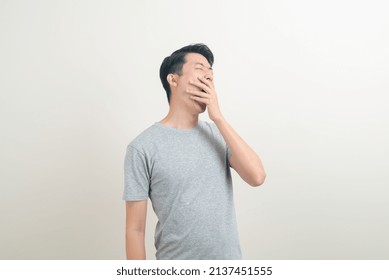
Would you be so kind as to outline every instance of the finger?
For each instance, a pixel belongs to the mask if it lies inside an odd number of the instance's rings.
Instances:
[[[209,99],[196,96],[191,96],[191,99],[198,101],[207,105],[209,105]]]
[[[194,85],[195,86],[196,86],[201,89],[205,92],[209,93],[211,89],[205,84],[200,82],[194,81],[190,81],[190,84]]]
[[[191,94],[199,96],[205,98],[209,98],[209,94],[205,92],[197,90],[189,89],[186,90],[186,91]]]
[[[203,83],[207,85],[208,87],[213,88],[213,83],[209,80],[203,77],[198,77],[199,80]]]

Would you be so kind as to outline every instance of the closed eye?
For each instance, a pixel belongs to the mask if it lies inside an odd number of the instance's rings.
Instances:
[[[202,69],[207,68],[204,64],[200,63],[196,63],[196,64],[195,68],[198,69]],[[212,67],[209,67],[209,70],[213,70]]]

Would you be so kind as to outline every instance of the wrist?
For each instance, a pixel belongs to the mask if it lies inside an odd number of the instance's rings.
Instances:
[[[216,124],[220,123],[225,121],[224,117],[221,115],[220,116],[212,119],[212,121]]]

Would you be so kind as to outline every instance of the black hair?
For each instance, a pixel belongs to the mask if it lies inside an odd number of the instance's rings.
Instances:
[[[186,62],[185,57],[188,53],[197,53],[203,55],[207,60],[211,67],[212,67],[214,61],[214,57],[212,51],[205,44],[199,43],[197,44],[192,44],[181,48],[175,51],[169,56],[164,59],[160,67],[160,78],[163,86],[166,92],[168,101],[170,105],[170,99],[171,91],[170,86],[167,80],[168,74],[173,73],[181,75],[182,71],[183,64]]]

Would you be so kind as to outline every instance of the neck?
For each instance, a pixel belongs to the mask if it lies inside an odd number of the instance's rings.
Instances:
[[[197,124],[198,122],[198,118],[199,114],[194,114],[190,112],[188,112],[184,106],[177,104],[171,100],[170,108],[168,113],[166,117],[159,122],[167,126],[178,129],[190,129],[194,128]]]

